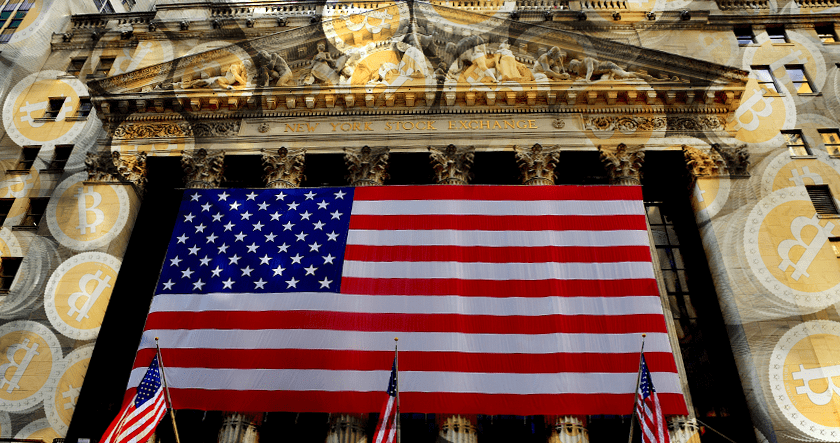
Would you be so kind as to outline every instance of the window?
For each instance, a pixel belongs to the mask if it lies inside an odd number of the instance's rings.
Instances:
[[[785,138],[787,146],[790,152],[791,156],[808,156],[812,155],[802,135],[801,131],[797,130],[793,130],[789,131],[782,131],[782,133]]]
[[[32,167],[36,159],[40,149],[40,146],[26,146],[22,148],[22,153],[16,169],[29,171]]]
[[[739,45],[747,45],[756,43],[754,35],[751,27],[737,27],[739,28],[734,28],[734,32]]]
[[[786,65],[785,68],[790,79],[794,87],[794,91],[798,94],[808,94],[814,92],[805,73],[803,65]]]
[[[72,145],[55,145],[54,155],[49,167],[49,169],[54,170],[62,170],[64,169],[72,151],[74,146]]]
[[[49,98],[49,102],[48,107],[44,114],[42,118],[50,121],[54,121],[60,115],[65,102],[68,99],[64,97],[57,98]]]
[[[773,43],[787,43],[788,41],[786,35],[785,30],[783,26],[776,26],[772,27],[767,27],[766,29],[769,40]]]
[[[122,4],[123,4],[127,11],[131,11],[136,4],[136,0],[122,0]]]
[[[836,156],[840,156],[840,132],[836,129],[820,129],[819,132],[827,151],[831,155]]]
[[[840,258],[840,237],[830,237],[829,240],[832,247],[834,253],[836,257]]]
[[[67,73],[74,76],[79,77],[86,61],[86,58],[72,58],[67,69]]]
[[[1,227],[8,215],[15,200],[14,198],[5,198],[0,200],[0,225]]]
[[[114,13],[115,11],[109,0],[93,0],[94,3],[97,9],[100,13]]]
[[[20,25],[30,9],[34,6],[35,0],[0,0],[0,5],[3,5],[0,11],[0,44],[8,43],[16,30]]]
[[[775,80],[769,67],[767,66],[752,66],[751,68],[753,73],[757,79],[760,87],[769,91],[776,93],[778,93],[778,89],[776,85]]]
[[[11,287],[17,272],[23,259],[19,257],[2,257],[0,260],[0,292],[4,292],[7,293]]]
[[[822,43],[833,43],[838,41],[836,33],[833,24],[827,24],[823,25],[816,25],[815,28],[817,34]]]
[[[91,101],[89,97],[81,97],[78,110],[75,116],[80,119],[84,119],[88,117],[92,109],[92,105]]]
[[[96,76],[100,76],[102,77],[107,76],[111,69],[115,60],[115,57],[100,57],[98,66],[95,71]]]
[[[840,213],[832,195],[828,185],[806,185],[806,189],[818,215],[823,216],[838,216]]]
[[[19,226],[34,227],[38,226],[43,215],[46,211],[47,205],[49,201],[49,198],[30,198],[29,207],[24,217]]]

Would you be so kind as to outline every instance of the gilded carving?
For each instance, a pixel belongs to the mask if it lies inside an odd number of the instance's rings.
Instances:
[[[289,150],[282,146],[275,154],[262,150],[262,163],[265,171],[264,178],[267,188],[295,188],[300,186],[300,182],[305,178],[303,174],[304,168],[305,150]]]
[[[749,177],[748,167],[751,163],[750,160],[749,152],[746,145],[742,145],[732,148],[725,148],[716,143],[712,145],[712,149],[718,152],[723,159],[725,161],[731,177]]]
[[[344,148],[345,154],[344,159],[348,169],[349,173],[346,177],[352,186],[367,186],[382,185],[389,176],[387,172],[389,157],[389,148],[371,148],[367,145],[362,148]]]
[[[667,117],[667,126],[669,130],[680,131],[692,131],[715,130],[719,130],[723,129],[723,123],[717,116],[709,116],[705,117]]]
[[[198,188],[202,189],[213,188],[218,188],[223,180],[225,151],[218,151],[210,153],[206,150],[202,148],[197,150],[185,150],[180,161],[185,174],[184,179],[187,188]]]
[[[684,145],[682,147],[688,170],[693,177],[710,176],[718,176],[726,174],[726,166],[725,162],[718,152],[713,150],[704,150]]]
[[[146,153],[142,152],[135,155],[129,155],[123,156],[117,151],[111,152],[102,152],[88,153],[84,161],[86,170],[88,174],[88,181],[101,182],[112,182],[131,183],[135,188],[140,196],[144,194],[147,181]]]
[[[283,57],[276,53],[270,53],[264,50],[258,52],[256,59],[257,67],[257,84],[262,87],[269,86],[292,86],[296,85],[292,71]]]
[[[468,184],[472,176],[470,169],[474,162],[474,147],[458,148],[452,144],[443,149],[433,147],[429,147],[430,157],[438,184]]]
[[[552,432],[547,443],[589,443],[588,431],[584,422],[585,418],[576,416],[557,416],[554,420]]]
[[[532,148],[525,148],[514,146],[517,163],[520,169],[522,176],[522,183],[525,185],[553,185],[555,182],[555,169],[559,161],[560,151],[559,146],[544,148],[539,144],[535,144]]]
[[[180,123],[164,123],[142,124],[124,124],[118,127],[114,131],[114,137],[128,140],[133,139],[162,137],[160,138],[173,137],[193,137],[192,129],[190,124],[186,122]]]
[[[612,184],[627,185],[641,185],[641,169],[643,165],[645,155],[644,151],[645,147],[641,145],[630,148],[623,143],[618,145],[614,151],[608,150],[599,145],[600,158],[608,173]]]
[[[662,131],[666,130],[681,131],[694,131],[717,130],[723,129],[723,123],[721,119],[715,116],[691,117],[656,117],[626,116],[592,116],[584,118],[585,129],[605,131],[610,130],[618,130],[624,132],[630,132],[638,130],[651,131]]]

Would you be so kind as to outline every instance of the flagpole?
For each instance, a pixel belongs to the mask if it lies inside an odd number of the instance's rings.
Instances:
[[[629,434],[628,443],[632,443],[634,431],[634,426],[636,419],[636,408],[635,406],[637,401],[640,379],[641,379],[642,363],[644,345],[646,334],[643,333],[639,359],[639,366],[637,372],[637,379],[634,392],[633,399],[633,411],[631,415],[631,419],[630,430]]]
[[[176,423],[175,418],[174,408],[172,406],[170,394],[164,371],[164,364],[163,364],[161,352],[158,341],[158,337],[155,337],[156,348],[157,356],[161,373],[161,377],[163,380],[164,389],[168,407],[171,417],[172,424],[176,441],[176,443],[180,443],[179,433],[178,432]]]
[[[399,378],[398,355],[398,337],[395,337],[395,361],[396,401],[396,411],[397,431],[396,442],[400,443],[401,439],[400,422],[400,410],[399,387]]]

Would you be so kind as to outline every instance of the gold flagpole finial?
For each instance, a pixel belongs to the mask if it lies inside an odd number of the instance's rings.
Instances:
[[[643,333],[642,336],[643,338],[646,337],[646,333]]]
[[[395,337],[394,340],[396,342],[398,342],[399,338],[397,337]]]

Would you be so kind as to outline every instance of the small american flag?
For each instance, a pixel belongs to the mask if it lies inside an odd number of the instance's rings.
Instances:
[[[392,368],[387,390],[388,398],[384,404],[380,415],[380,419],[375,434],[374,443],[394,443],[396,439],[398,416],[396,401],[397,393],[397,378],[396,357],[395,359]]]
[[[166,411],[166,403],[161,382],[161,375],[157,357],[155,355],[138,387],[133,399],[124,405],[120,412],[106,431],[101,443],[136,443],[145,442],[162,419]]]
[[[641,360],[640,379],[637,394],[637,398],[635,410],[640,424],[642,439],[642,443],[669,443],[669,437],[666,421],[661,408],[657,393],[653,385],[649,371],[643,354]]]

